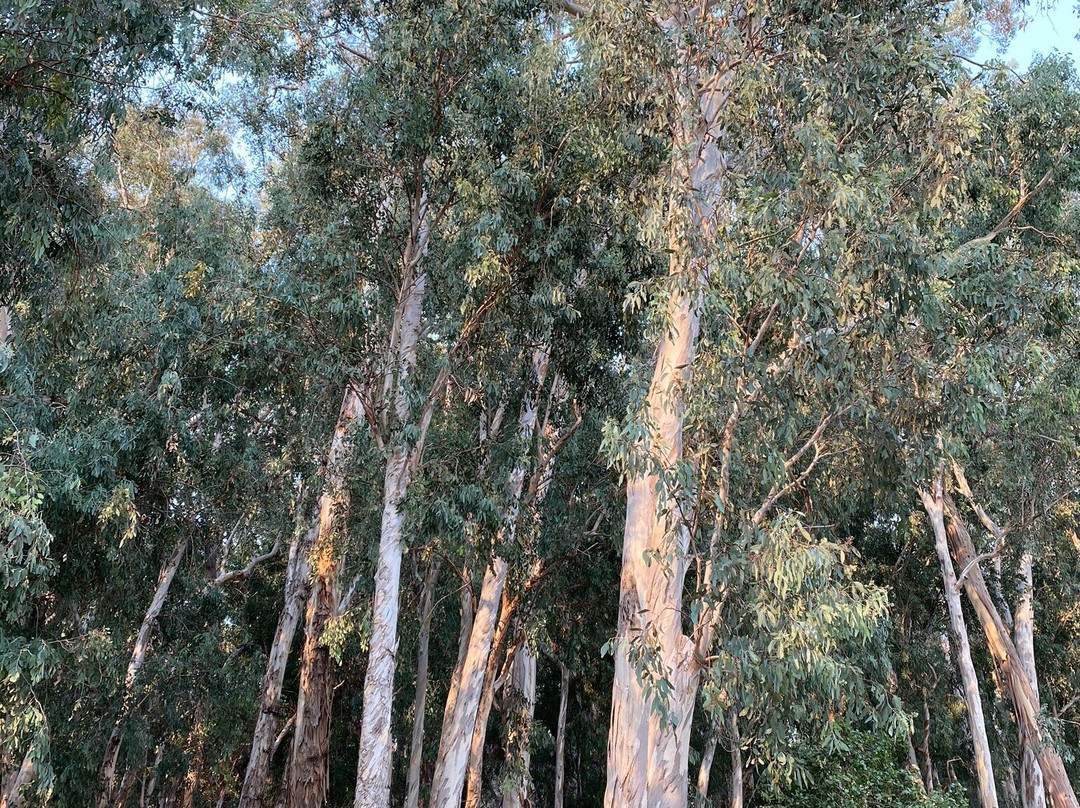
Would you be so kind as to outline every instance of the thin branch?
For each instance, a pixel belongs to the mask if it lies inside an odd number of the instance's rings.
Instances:
[[[282,539],[278,538],[270,551],[262,555],[254,557],[244,568],[221,573],[213,582],[211,586],[215,587],[241,580],[247,580],[257,567],[275,558],[280,555],[282,547]]]
[[[982,236],[967,241],[954,251],[954,255],[959,254],[967,250],[988,244],[1009,227],[1032,198],[1038,193],[1052,180],[1054,173],[1053,169],[1049,169],[1032,189],[1023,194],[1013,207],[1000,221],[994,228]]]

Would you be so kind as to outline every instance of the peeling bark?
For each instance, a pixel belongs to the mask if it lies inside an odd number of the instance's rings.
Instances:
[[[975,767],[980,803],[983,808],[997,808],[998,804],[989,744],[978,681],[971,657],[970,644],[961,606],[956,576],[949,552],[949,543],[944,520],[945,506],[943,500],[942,483],[940,475],[934,484],[932,492],[922,491],[920,495],[935,538],[935,546],[941,568],[951,630],[956,647],[956,657],[963,684],[969,729],[972,736]]]
[[[139,630],[125,675],[123,704],[107,742],[99,776],[100,790],[97,802],[98,808],[106,808],[112,805],[119,795],[116,785],[116,768],[125,724],[131,712],[134,682],[145,661],[153,629],[165,603],[168,593],[188,546],[188,541],[185,537],[178,545],[161,570],[154,595]]]

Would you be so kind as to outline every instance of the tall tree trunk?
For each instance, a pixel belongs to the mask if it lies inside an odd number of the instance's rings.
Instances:
[[[928,794],[932,794],[934,790],[934,773],[933,762],[930,750],[931,727],[929,706],[927,695],[924,690],[923,697],[923,709],[924,729],[920,749],[923,760],[924,773],[923,773],[925,790]]]
[[[422,764],[426,698],[428,681],[429,646],[435,589],[441,561],[438,557],[433,557],[429,564],[425,577],[420,607],[421,619],[418,643],[416,689],[412,735],[407,781],[405,808],[417,808],[419,801],[421,768]]]
[[[966,527],[951,499],[946,497],[944,502],[950,517],[948,537],[963,573],[963,588],[981,623],[990,654],[1002,672],[1013,703],[1020,732],[1034,750],[1043,773],[1045,789],[1049,804],[1055,808],[1080,808],[1073,787],[1069,781],[1061,758],[1048,738],[1044,737],[1038,719],[1040,707],[1039,699],[1020,661],[1019,654],[991,598],[979,566],[978,559]]]
[[[0,790],[0,808],[19,808],[23,805],[24,795],[23,789],[31,784],[37,776],[37,768],[31,756],[31,752],[27,751],[24,756],[19,768],[5,779]]]
[[[971,656],[969,639],[962,611],[956,576],[949,552],[949,544],[944,519],[945,506],[943,500],[942,481],[940,476],[935,480],[932,492],[919,492],[935,538],[935,546],[941,568],[950,624],[956,648],[956,657],[963,684],[969,729],[972,736],[975,768],[981,808],[997,808],[998,804],[990,751],[978,681]]]
[[[554,808],[564,808],[565,772],[565,740],[568,698],[569,692],[569,671],[566,665],[560,661],[560,693],[555,742]]]
[[[341,516],[348,503],[347,468],[353,457],[353,445],[348,436],[360,417],[362,405],[355,387],[349,382],[346,387],[326,460],[324,485],[319,499],[316,536],[311,554],[310,566],[313,580],[307,606],[298,698],[294,725],[292,749],[285,780],[285,808],[322,808],[328,788],[329,747],[334,665],[323,639],[327,624],[336,612],[338,601],[339,552],[335,545],[341,526]]]
[[[431,409],[447,376],[441,372],[421,414],[420,439],[413,445],[403,434],[412,414],[409,392],[423,326],[423,310],[428,279],[422,265],[428,242],[428,203],[422,168],[418,173],[411,208],[411,228],[402,263],[402,281],[391,344],[393,355],[385,376],[384,393],[393,396],[393,411],[385,414],[393,426],[383,489],[383,508],[374,586],[372,626],[365,682],[354,802],[355,808],[389,808],[392,768],[392,710],[397,651],[404,513],[402,505],[423,451],[423,438],[431,416]]]
[[[291,547],[286,571],[284,604],[280,613],[264,676],[260,704],[238,808],[263,808],[267,801],[270,769],[281,719],[281,695],[288,660],[303,604],[307,600],[310,589],[310,555],[318,534],[317,522],[298,537]]]
[[[730,808],[744,808],[744,774],[741,750],[741,740],[737,715],[733,709],[729,709],[726,721],[731,739],[731,748],[730,755],[731,761]]]
[[[485,675],[491,665],[492,646],[496,631],[508,567],[506,561],[497,552],[484,574],[479,604],[473,622],[466,657],[461,669],[454,708],[444,727],[433,780],[430,804],[433,808],[457,808],[465,782],[472,738],[479,719],[478,714],[485,685]],[[523,400],[518,423],[518,437],[522,445],[530,445],[536,432],[539,397],[546,378],[549,362],[546,348],[542,347],[533,352],[532,378]],[[511,472],[508,484],[508,505],[502,528],[496,541],[496,547],[512,542],[516,534],[521,499],[530,460],[517,463]]]
[[[168,593],[188,546],[188,540],[184,538],[162,567],[155,592],[137,635],[125,677],[122,707],[107,742],[99,777],[100,789],[97,804],[99,808],[110,806],[117,796],[116,781],[116,768],[125,724],[131,712],[134,682],[145,661],[153,629],[165,603]]]
[[[1039,699],[1039,689],[1035,662],[1033,636],[1034,632],[1032,552],[1029,544],[1022,552],[1019,570],[1021,581],[1018,602],[1014,618],[1016,648],[1021,665],[1028,678],[1034,696]],[[1023,808],[1046,808],[1046,798],[1042,771],[1029,738],[1022,734],[1021,741],[1020,779]]]
[[[715,752],[718,744],[717,732],[714,727],[710,733],[703,751],[696,784],[697,789],[696,802],[698,808],[705,808],[709,805],[708,794],[711,772],[715,756]]]
[[[531,760],[530,739],[536,703],[537,658],[525,641],[521,643],[514,655],[510,675],[510,702],[513,706],[507,713],[507,763],[515,769],[510,787],[504,792],[503,808],[522,808],[532,804],[530,765]],[[516,757],[517,761],[511,762],[511,757]]]

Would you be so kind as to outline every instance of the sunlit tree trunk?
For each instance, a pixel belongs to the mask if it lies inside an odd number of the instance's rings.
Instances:
[[[963,684],[969,729],[972,736],[975,768],[980,804],[984,808],[997,808],[998,804],[989,744],[979,686],[971,655],[969,640],[961,605],[956,575],[949,552],[949,545],[944,518],[942,482],[940,476],[934,482],[933,491],[922,491],[920,495],[935,538],[935,546],[942,572],[944,590],[955,647],[956,657]]]
[[[281,695],[288,660],[302,608],[310,590],[310,557],[318,532],[316,524],[299,536],[290,549],[285,581],[285,597],[268,658],[257,718],[238,808],[262,808],[267,802],[270,770],[281,719]]]
[[[1014,617],[1014,627],[1017,651],[1021,665],[1028,678],[1035,698],[1039,699],[1039,687],[1034,652],[1034,631],[1032,555],[1030,546],[1025,546],[1021,556],[1019,570],[1021,580],[1019,598]],[[1023,808],[1046,808],[1046,798],[1042,770],[1028,736],[1021,735],[1020,779]]]
[[[518,648],[514,655],[510,673],[510,696],[508,700],[513,706],[507,713],[507,762],[514,768],[513,781],[503,795],[503,808],[521,808],[532,804],[530,766],[531,759],[530,738],[536,702],[537,657],[524,641]]]
[[[485,572],[479,602],[472,625],[468,648],[455,693],[454,709],[445,723],[435,768],[430,803],[433,808],[457,808],[465,782],[471,747],[476,726],[487,718],[478,716],[485,688],[485,680],[491,665],[492,647],[500,617],[500,609],[508,568],[506,560],[496,554]],[[530,445],[537,427],[539,397],[545,381],[549,362],[546,350],[541,348],[534,352],[530,384],[523,401],[518,423],[518,437],[523,445]],[[522,493],[529,460],[518,463],[512,471],[508,483],[508,508],[496,544],[502,545],[513,541],[516,531]]]
[[[946,498],[945,503],[950,519],[948,538],[953,548],[958,563],[965,572],[962,583],[968,599],[980,621],[990,654],[1002,672],[1012,700],[1020,732],[1033,749],[1042,770],[1048,804],[1054,808],[1080,808],[1073,788],[1068,778],[1061,758],[1049,738],[1045,737],[1038,719],[1040,708],[1039,699],[1020,660],[1020,655],[993,602],[978,564],[978,558],[965,525],[951,500]]]
[[[103,761],[99,776],[100,788],[97,805],[101,808],[112,805],[117,796],[116,781],[116,768],[125,724],[131,712],[134,682],[145,661],[153,629],[161,612],[176,574],[189,544],[186,538],[181,541],[160,572],[157,586],[150,605],[145,615],[136,638],[124,680],[123,703],[106,745]]]
[[[422,450],[427,423],[420,423],[421,437],[415,444],[409,442],[403,432],[411,414],[409,387],[416,364],[418,347],[423,328],[423,311],[428,279],[422,265],[428,242],[428,204],[422,172],[417,178],[411,210],[411,231],[402,260],[402,282],[392,338],[393,355],[384,386],[387,395],[393,394],[393,428],[383,487],[383,507],[374,586],[371,635],[363,696],[363,705],[354,802],[355,808],[389,808],[392,767],[392,711],[397,651],[404,513],[402,506]],[[430,421],[432,403],[439,391],[434,388],[420,419]]]
[[[405,808],[417,808],[419,801],[421,768],[423,757],[423,745],[429,658],[429,648],[435,589],[441,561],[436,557],[431,560],[425,577],[420,606],[420,628],[418,642],[416,690],[406,795]]]
[[[569,669],[560,661],[560,693],[555,742],[554,808],[564,808],[565,774],[565,742],[567,711],[569,691]]]

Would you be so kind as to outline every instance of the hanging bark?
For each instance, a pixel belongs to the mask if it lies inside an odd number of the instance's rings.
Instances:
[[[524,641],[514,654],[510,674],[510,701],[513,706],[507,712],[507,752],[508,762],[515,770],[512,782],[503,797],[503,808],[522,808],[532,804],[530,766],[531,761],[530,738],[536,702],[537,657]],[[516,757],[516,762],[511,762],[511,757]]]
[[[418,642],[417,667],[412,736],[407,781],[405,808],[417,808],[419,801],[421,768],[422,764],[426,698],[428,681],[429,646],[435,589],[441,561],[435,556],[430,562],[425,576],[420,606],[421,622]]]
[[[473,736],[480,719],[478,714],[485,688],[485,681],[493,664],[492,649],[497,627],[501,625],[500,608],[508,568],[505,560],[496,553],[484,575],[479,603],[473,623],[466,657],[461,669],[453,710],[444,726],[433,779],[431,801],[432,808],[457,808],[465,782]],[[542,347],[534,352],[530,385],[524,397],[518,423],[518,437],[525,446],[533,440],[537,428],[539,396],[546,378],[549,362],[546,349]],[[516,465],[509,476],[507,496],[508,504],[503,524],[496,541],[497,546],[512,542],[515,537],[524,483],[528,469],[523,461]]]
[[[920,495],[935,538],[935,546],[942,571],[944,589],[951,629],[956,648],[956,657],[963,684],[969,729],[972,737],[975,769],[981,808],[997,808],[998,804],[989,744],[978,681],[971,656],[969,639],[961,606],[956,576],[949,553],[949,545],[944,519],[945,507],[943,499],[942,480],[938,474],[931,492],[923,491]]]
[[[269,773],[281,720],[281,695],[288,660],[303,604],[307,599],[310,588],[310,557],[318,532],[317,522],[302,534],[293,544],[290,550],[285,579],[285,596],[269,654],[263,682],[259,708],[238,808],[262,808],[268,801]]]
[[[1020,661],[1019,653],[992,600],[978,564],[979,560],[966,527],[951,499],[945,496],[945,506],[949,515],[948,538],[958,563],[963,571],[961,577],[964,590],[982,626],[990,653],[1003,675],[1012,700],[1020,732],[1034,750],[1043,773],[1046,795],[1052,808],[1080,808],[1073,787],[1069,781],[1061,758],[1048,738],[1044,736],[1038,721],[1040,706],[1038,697]]]
[[[569,695],[569,671],[565,664],[560,661],[560,692],[555,743],[554,808],[564,808],[565,774],[565,741],[568,695]]]
[[[122,707],[108,739],[99,776],[100,789],[97,802],[98,808],[105,808],[113,804],[118,795],[116,784],[116,768],[125,724],[131,712],[134,682],[145,661],[152,633],[165,602],[170,588],[187,549],[188,541],[185,537],[178,545],[161,570],[154,595],[140,627],[125,675]]]

